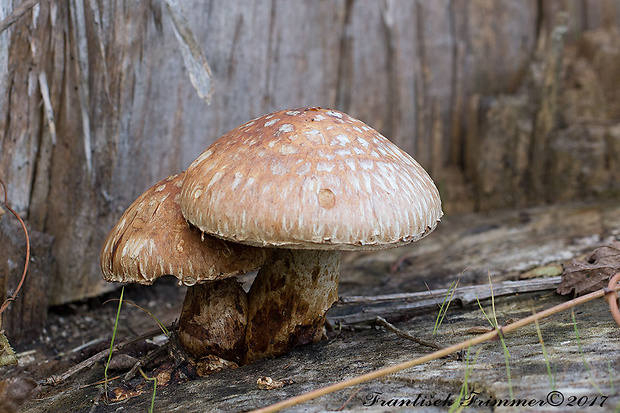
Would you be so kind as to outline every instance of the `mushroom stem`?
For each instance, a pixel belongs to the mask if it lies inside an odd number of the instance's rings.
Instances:
[[[289,249],[277,249],[260,270],[249,293],[249,302],[248,323],[246,335],[246,344],[248,349],[244,363],[249,363],[261,358],[282,355],[296,346],[318,341],[322,336],[324,323],[327,311],[337,299],[337,291],[341,251]]]
[[[247,323],[248,305],[247,295],[235,278],[229,278],[188,287],[186,294],[180,319],[178,336],[181,343],[188,352],[197,357],[203,357],[209,355],[214,355],[239,364],[243,359],[245,352],[245,332]]]

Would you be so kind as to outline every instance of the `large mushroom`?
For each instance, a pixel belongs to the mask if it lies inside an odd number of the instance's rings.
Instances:
[[[341,112],[316,108],[280,111],[257,118],[228,132],[210,146],[193,162],[186,172],[179,201],[184,217],[203,232],[226,240],[258,247],[275,248],[263,266],[250,290],[245,362],[285,353],[294,346],[320,339],[327,311],[336,299],[341,250],[366,250],[398,247],[423,238],[435,228],[442,215],[439,193],[431,178],[414,159],[366,124]]]
[[[182,216],[178,201],[184,172],[158,182],[135,200],[108,235],[101,253],[101,266],[105,280],[126,283],[152,284],[156,278],[166,275],[173,275],[179,279],[179,283],[188,286],[179,325],[178,339],[189,352],[198,357],[213,355],[238,363],[243,361],[245,354],[245,333],[248,313],[247,294],[234,276],[257,270],[267,258],[267,250],[225,241],[202,233],[188,224]]]

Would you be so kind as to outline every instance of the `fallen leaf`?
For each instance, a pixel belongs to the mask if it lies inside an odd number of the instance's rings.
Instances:
[[[566,295],[572,293],[576,296],[583,295],[604,288],[608,283],[611,276],[620,271],[620,242],[615,241],[610,245],[599,247],[594,250],[583,259],[573,259],[566,265],[562,275],[562,279],[557,289],[557,293],[561,295]]]
[[[8,341],[8,340],[4,334],[4,331],[0,331],[0,367],[2,367],[14,364],[18,364],[18,360],[13,349]]]
[[[184,361],[177,364],[173,360],[169,360],[163,363],[152,372],[151,376],[157,377],[157,387],[166,387],[170,385],[183,383],[198,377],[195,363]]]
[[[288,385],[293,383],[293,381],[288,379],[282,380],[273,380],[271,377],[265,376],[258,378],[257,383],[258,388],[262,390],[271,390],[283,387],[283,386]]]
[[[109,391],[107,395],[107,401],[113,403],[124,401],[129,399],[140,395],[144,392],[142,389],[138,389],[131,387],[127,385],[121,385],[116,388]]]
[[[207,355],[200,360],[197,364],[196,368],[196,372],[199,376],[204,377],[215,372],[227,369],[233,369],[238,368],[237,364],[231,361],[226,360],[214,355]]]
[[[127,354],[122,353],[118,354],[114,354],[109,364],[108,369],[113,371],[124,370],[130,370],[137,362],[138,364],[138,359]]]
[[[182,362],[177,364],[172,360],[168,360],[160,365],[153,371],[147,375],[151,378],[156,378],[156,383],[157,389],[165,388],[171,385],[179,384],[197,378],[195,363]],[[154,384],[152,380],[146,380],[142,379],[136,384],[137,380],[134,380],[130,383],[124,383],[113,389],[108,392],[107,398],[109,402],[117,402],[126,400],[143,394],[152,392]]]
[[[561,275],[563,272],[563,268],[561,264],[551,264],[543,266],[534,268],[521,274],[518,279],[529,279],[543,277],[551,277]]]

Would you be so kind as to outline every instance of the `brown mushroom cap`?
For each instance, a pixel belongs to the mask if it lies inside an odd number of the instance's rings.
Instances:
[[[101,266],[105,281],[128,282],[144,284],[152,284],[156,278],[165,275],[175,275],[183,284],[188,285],[210,281],[219,280],[258,269],[266,259],[266,250],[229,242],[203,234],[197,229],[189,225],[182,216],[178,201],[184,174],[182,173],[160,181],[137,198],[124,213],[119,221],[108,235],[101,253]]]
[[[422,238],[434,229],[442,215],[439,193],[431,178],[415,160],[376,131],[358,120],[338,111],[314,108],[281,111],[260,117],[228,132],[210,146],[188,168],[179,201],[185,218],[203,231],[228,240],[259,246],[312,249],[337,249],[348,250],[389,248],[406,244]]]

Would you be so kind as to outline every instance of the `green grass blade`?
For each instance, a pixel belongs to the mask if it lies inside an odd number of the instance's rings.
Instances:
[[[497,320],[496,312],[495,308],[493,286],[491,281],[490,272],[488,276],[491,290],[491,294],[492,314],[493,320],[487,315],[483,308],[476,294],[476,299],[480,309],[487,320],[493,328],[497,330],[502,346],[504,353],[508,383],[510,397],[514,399],[514,396],[511,379],[510,365],[509,360],[511,356],[506,344],[502,331]]]
[[[580,337],[578,329],[574,312],[574,309],[571,308],[571,315],[572,319],[577,342],[578,344],[579,353],[581,354],[583,362],[585,366],[589,376],[589,380],[593,386],[597,390],[600,395],[604,395],[602,391],[599,387],[594,381],[590,367],[585,358],[585,355],[581,344]]]
[[[113,347],[118,326],[118,323],[120,316],[124,292],[124,285],[121,290],[121,294],[119,299],[119,303],[118,307],[115,321],[114,328],[111,341],[110,346],[108,359],[105,366],[104,375],[104,387],[105,393],[107,396],[107,386],[108,376],[107,374],[109,365],[112,357]]]
[[[546,366],[549,380],[551,389],[554,391],[556,390],[554,377],[552,371],[551,367],[546,350],[546,347],[542,335],[538,320],[535,320],[535,325],[537,333],[542,350],[543,357],[545,361]]]
[[[483,348],[479,348],[475,355],[472,363],[470,365],[470,353],[471,347],[467,348],[466,358],[465,377],[458,396],[450,407],[449,412],[452,413],[456,413],[462,411],[465,407],[463,404],[463,400],[467,399],[467,397],[471,394],[469,390],[469,379],[472,372],[473,368],[482,349]]]
[[[456,285],[458,285],[458,280],[452,282],[448,290],[440,307],[440,310],[436,319],[434,329],[432,334],[435,336],[444,319],[446,315],[456,289]]]
[[[153,391],[151,402],[151,404],[149,408],[149,413],[153,413],[154,409],[154,405],[156,396],[157,384],[157,377],[154,377],[150,378],[145,374],[141,368],[139,370],[144,379],[148,381],[153,381],[154,386]]]
[[[506,368],[510,398],[514,400],[514,395],[512,386],[511,377],[510,364],[509,360],[510,358],[510,354],[509,352],[502,333],[501,329],[498,328],[498,335],[499,335],[504,352]]]

